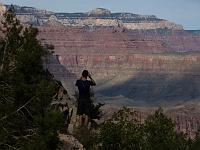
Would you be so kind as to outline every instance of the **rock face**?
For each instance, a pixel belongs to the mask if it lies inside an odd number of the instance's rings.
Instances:
[[[180,30],[173,30],[166,28],[162,28],[164,29],[159,29],[151,30],[153,29],[147,30],[132,30],[131,32],[135,34],[141,34],[147,37],[152,38],[156,38],[159,40],[164,42],[166,46],[170,47],[173,51],[181,52],[194,51],[198,51],[200,47],[200,42],[199,44],[200,38],[199,30],[196,31],[196,32]]]
[[[41,33],[38,37],[42,42],[43,44],[48,43],[55,45],[55,51],[58,56],[57,56],[60,63],[72,72],[75,72],[75,68],[85,67],[91,70],[95,70],[96,73],[108,74],[117,75],[115,74],[124,75],[132,75],[139,73],[149,74],[159,72],[160,74],[167,75],[180,73],[183,75],[198,75],[199,69],[199,56],[200,46],[198,42],[199,35],[193,40],[194,36],[183,31],[183,35],[178,35],[178,34],[162,36],[161,35],[155,36],[145,36],[128,32],[121,29],[116,29],[104,28],[96,30],[85,30],[81,28],[64,28],[60,29],[56,28],[40,28]],[[183,39],[177,43],[173,40],[169,41],[169,39]],[[184,45],[179,44],[184,41]],[[102,68],[102,70],[98,70],[98,68]]]
[[[6,6],[4,6],[1,2],[0,4],[0,23],[3,19],[3,14],[6,10]],[[1,23],[0,25],[1,27]]]
[[[60,133],[59,136],[60,140],[63,141],[63,145],[61,149],[64,150],[73,150],[75,149],[80,150],[84,150],[86,149],[82,147],[84,146],[72,135],[74,127],[78,126],[77,125],[76,112],[76,104],[75,100],[70,98],[69,95],[68,91],[60,84],[57,94],[53,97],[53,100],[51,104],[55,109],[60,109],[62,113],[63,111],[64,117],[64,118],[66,121],[66,128],[68,129],[68,133],[66,134]]]
[[[200,94],[200,80],[199,76],[200,69],[199,36],[191,34],[183,30],[172,33],[158,34],[161,31],[151,34],[147,31],[130,30],[119,28],[118,29],[104,28],[93,30],[88,30],[78,27],[53,28],[49,27],[42,27],[41,26],[39,38],[44,45],[50,43],[55,45],[55,56],[62,69],[55,68],[55,63],[51,63],[48,65],[49,69],[53,70],[54,74],[62,80],[74,80],[81,75],[80,74],[83,69],[88,69],[95,75],[98,83],[96,91],[104,95],[113,97],[121,95],[134,101],[140,103],[136,105],[141,106],[140,101],[144,101],[146,106],[164,106],[177,105],[184,102],[199,98]],[[69,87],[74,86],[73,84]],[[176,43],[176,41],[181,41]]]
[[[93,15],[111,15],[111,12],[107,9],[101,8],[97,8],[95,9],[90,11],[86,13],[88,16]]]
[[[56,52],[60,53],[58,54],[65,53],[77,54],[78,53],[83,54],[86,52],[101,54],[110,53],[116,52],[120,54],[135,53],[165,53],[169,51],[170,51],[170,47],[165,46],[165,44],[161,41],[155,38],[146,38],[142,36],[134,34],[129,33],[122,29],[115,29],[105,28],[94,30],[85,30],[82,28],[64,28],[60,29],[56,28],[48,28],[44,27],[46,28],[40,28],[41,34],[37,38],[41,39],[43,43],[49,43],[47,42],[54,44],[56,48]],[[59,44],[62,43],[64,44]]]
[[[5,12],[6,10],[6,6],[1,3],[0,4],[0,12],[1,14]]]
[[[162,28],[166,27],[170,29],[174,29],[179,30],[183,29],[183,27],[174,23],[169,22],[166,20],[157,18],[156,16],[152,15],[142,15],[127,13],[112,13],[108,10],[103,8],[97,8],[88,12],[84,13],[56,13],[49,11],[44,10],[42,9],[38,9],[31,7],[25,7],[15,6],[16,10],[16,14],[20,21],[24,23],[24,24],[28,24],[32,23],[33,25],[42,26],[40,25],[47,26],[57,24],[59,24],[65,26],[79,26],[96,28],[103,27],[124,27],[128,29],[153,29]],[[7,9],[10,6],[6,5]]]
[[[79,150],[86,150],[80,142],[71,135],[61,134],[59,135],[60,139],[61,141],[62,139],[63,143],[64,143],[62,148],[60,149],[63,150],[76,150],[74,149]]]

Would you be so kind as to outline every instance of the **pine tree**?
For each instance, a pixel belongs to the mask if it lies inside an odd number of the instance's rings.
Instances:
[[[46,71],[43,67],[42,57],[44,57],[47,52],[41,45],[37,39],[38,29],[31,26],[23,27],[15,16],[14,12],[15,10],[13,5],[4,13],[5,20],[2,22],[3,26],[1,29],[3,35],[0,39],[0,149],[29,149],[56,150],[61,143],[58,137],[58,131],[64,130],[64,121],[62,113],[53,110],[50,104],[53,96],[56,93],[57,87],[56,83],[48,80]]]

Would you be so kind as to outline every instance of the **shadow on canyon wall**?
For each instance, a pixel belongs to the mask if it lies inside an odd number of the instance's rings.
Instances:
[[[143,102],[148,106],[156,106],[154,107],[163,106],[172,106],[179,105],[185,102],[191,101],[199,98],[200,94],[199,78],[197,77],[189,77],[185,76],[181,77],[172,77],[161,75],[157,75],[149,77],[145,76],[141,76],[139,75],[120,83],[118,81],[120,80],[120,76],[116,77],[109,81],[106,78],[106,76],[104,80],[107,82],[102,81],[98,83],[100,83],[99,87],[96,91],[96,92],[109,97],[116,97],[121,95],[122,96],[132,100],[136,102]],[[104,86],[103,88],[103,84],[111,85],[113,86]]]
[[[49,55],[45,57],[45,60],[44,67],[50,71],[48,72],[51,72],[57,80],[61,81],[61,82],[63,86],[67,91],[69,96],[72,97],[73,93],[74,95],[75,87],[75,80],[77,79],[77,75],[76,74],[71,72],[68,68],[64,67],[60,62],[59,57],[59,55]]]
[[[95,70],[93,78],[97,81],[97,86],[93,88],[99,100],[103,102],[107,102],[113,105],[128,106],[150,106],[154,107],[163,106],[161,107],[170,106],[174,106],[181,105],[186,102],[195,101],[200,98],[200,78],[197,73],[195,77],[195,75],[164,75],[157,73],[152,73],[152,71],[150,75],[144,75],[144,73],[140,72],[134,76],[116,75],[95,75]],[[71,72],[68,68],[64,67],[60,61],[58,55],[52,55],[46,58],[46,67],[56,78],[60,80],[65,88],[68,92],[70,96],[74,96],[73,95],[76,89],[75,84],[77,77],[76,73]],[[82,71],[83,68],[79,68],[79,71]]]

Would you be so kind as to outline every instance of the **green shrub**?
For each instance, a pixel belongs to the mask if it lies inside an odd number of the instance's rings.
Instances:
[[[199,135],[198,133],[195,139],[188,139],[184,133],[178,133],[174,130],[175,124],[172,120],[163,114],[163,110],[160,108],[156,110],[154,114],[150,114],[146,119],[144,123],[141,123],[137,112],[130,109],[126,107],[122,107],[119,111],[115,112],[113,116],[110,120],[106,120],[101,126],[100,131],[93,135],[93,139],[88,148],[88,149],[107,150],[140,150],[138,149],[145,150],[189,150],[198,149],[200,141]]]

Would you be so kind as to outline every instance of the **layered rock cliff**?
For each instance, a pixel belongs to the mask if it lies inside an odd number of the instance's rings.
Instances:
[[[145,16],[126,13],[117,13],[113,14],[108,10],[99,8],[86,13],[79,13],[69,14],[61,13],[57,14],[49,11],[36,9],[31,7],[24,7],[16,6],[16,12],[19,18],[24,16],[27,17],[29,16],[38,18],[37,25],[43,25],[49,22],[49,27],[38,27],[40,31],[38,38],[42,44],[53,44],[55,47],[55,56],[60,67],[51,62],[47,66],[59,79],[75,79],[80,73],[82,69],[89,69],[93,74],[100,76],[96,79],[100,81],[97,91],[108,96],[116,96],[121,95],[137,101],[141,100],[153,105],[160,105],[159,101],[162,101],[162,105],[169,104],[176,104],[180,101],[187,101],[193,98],[198,98],[199,92],[199,66],[200,36],[197,34],[192,34],[183,30],[182,28],[173,28],[168,26],[168,24],[164,24],[164,28],[149,29],[147,23],[150,22],[156,24],[164,21],[153,16]],[[83,18],[79,20],[91,20],[92,22],[97,19],[104,19],[108,20],[117,19],[118,23],[117,28],[110,28],[108,24],[106,28],[96,28],[94,24],[87,23],[87,27],[91,25],[95,28],[78,27],[67,27],[59,18],[65,20],[67,15],[69,19],[77,19],[78,16]],[[145,30],[130,30],[119,24],[124,23],[139,23],[147,27]],[[25,23],[32,22],[29,17],[28,22],[25,17]],[[114,77],[110,81],[110,76],[118,76]],[[122,80],[122,76],[127,79]],[[1,8],[5,9],[3,4]],[[138,79],[142,76],[141,80]],[[54,58],[49,58],[49,60]]]
[[[38,37],[44,45],[50,43],[55,45],[55,56],[60,65],[66,69],[59,69],[51,64],[48,65],[57,77],[63,80],[70,79],[74,79],[78,77],[83,69],[89,69],[96,77],[98,84],[96,91],[104,95],[113,97],[122,95],[127,98],[132,99],[133,105],[161,106],[172,105],[176,105],[188,101],[199,98],[200,92],[199,76],[200,68],[200,56],[199,52],[200,48],[197,43],[196,51],[190,51],[182,52],[186,49],[182,49],[178,52],[172,48],[179,45],[173,45],[163,42],[165,41],[158,36],[153,36],[130,32],[128,30],[105,28],[94,30],[86,30],[80,27],[56,28],[40,27],[41,34]],[[190,38],[189,33],[183,32],[180,34],[171,35],[171,39],[175,37],[185,39]],[[189,41],[185,40],[187,47],[191,42],[195,43],[195,41]],[[123,104],[127,105],[132,105],[130,101]]]
[[[59,25],[60,27],[65,26],[79,26],[96,28],[103,27],[124,27],[128,29],[153,29],[162,28],[166,27],[170,29],[181,30],[184,28],[180,25],[176,24],[163,19],[160,19],[153,15],[143,15],[127,13],[112,13],[108,10],[103,8],[97,8],[88,12],[82,13],[56,13],[49,11],[41,9],[37,9],[32,7],[25,7],[15,6],[16,10],[17,18],[18,16],[19,20],[25,24],[29,24],[32,23],[33,25],[42,26],[57,26]],[[6,9],[10,6],[6,5]]]

